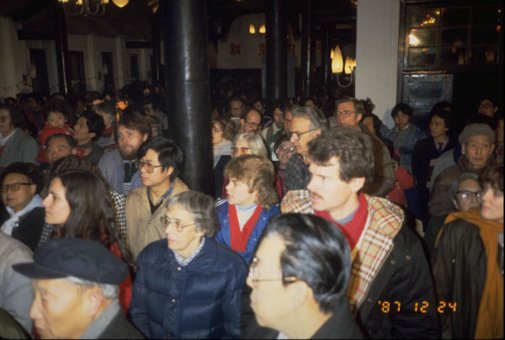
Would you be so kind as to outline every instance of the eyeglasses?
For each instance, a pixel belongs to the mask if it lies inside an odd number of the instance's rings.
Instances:
[[[282,152],[286,151],[289,152],[293,152],[295,151],[295,147],[292,146],[288,146],[282,145],[277,148],[277,152]]]
[[[493,106],[493,104],[489,103],[482,103],[478,105],[478,107],[487,108],[492,108]]]
[[[252,127],[256,129],[260,126],[260,123],[253,122],[246,120],[245,123]]]
[[[181,232],[185,229],[184,228],[194,225],[197,222],[189,223],[191,224],[182,225],[180,220],[164,216],[162,216],[161,219],[161,221],[164,227],[166,228],[171,225],[173,225],[176,231],[180,233]]]
[[[1,192],[6,193],[10,190],[10,191],[15,192],[19,191],[23,185],[31,185],[35,183],[28,183],[23,182],[21,183],[15,183],[3,185],[0,188],[1,188]]]
[[[334,114],[337,116],[344,116],[348,118],[352,115],[356,113],[356,111],[353,111],[348,110],[344,111],[338,111]]]
[[[144,167],[145,167],[147,173],[153,173],[155,168],[162,167],[162,165],[154,165],[145,161],[139,160],[136,164],[137,169],[140,170]]]
[[[264,282],[268,282],[281,281],[284,283],[282,284],[287,284],[292,283],[298,281],[298,280],[299,279],[294,276],[289,276],[278,278],[258,278],[259,274],[257,267],[260,261],[257,257],[254,257],[251,262],[249,268],[249,273],[248,275],[251,280],[252,283],[256,285],[257,283]]]
[[[288,135],[290,139],[294,137],[297,141],[298,140],[302,137],[301,136],[305,134],[316,130],[320,128],[314,128],[307,131],[303,132],[296,131],[290,132],[289,131]]]
[[[231,149],[233,154],[237,153],[240,149],[241,153],[245,153],[249,151],[251,149],[248,147],[232,147]]]
[[[475,199],[480,201],[482,198],[482,191],[475,192],[462,190],[456,192],[456,195],[465,200]]]

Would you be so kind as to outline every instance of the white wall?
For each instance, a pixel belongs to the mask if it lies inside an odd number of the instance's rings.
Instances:
[[[391,127],[394,125],[390,115],[390,111],[396,103],[397,89],[398,63],[399,20],[400,0],[359,0],[357,8],[357,29],[356,60],[357,60],[355,93],[357,98],[363,99],[369,97],[375,105],[374,113],[384,120],[385,124]]]

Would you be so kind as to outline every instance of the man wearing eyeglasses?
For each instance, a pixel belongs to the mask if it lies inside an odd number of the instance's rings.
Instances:
[[[326,129],[326,122],[320,120],[315,110],[307,107],[296,107],[291,112],[292,119],[289,125],[289,134],[290,140],[297,152],[291,156],[287,164],[286,177],[286,190],[292,190],[305,189],[309,179],[308,165],[306,159],[308,143],[320,135],[322,131]]]
[[[260,129],[259,130],[261,123],[261,114],[254,108],[250,108],[245,115],[241,118],[240,119],[240,132],[243,133],[251,132],[252,133],[259,133]]]
[[[247,285],[251,288],[250,305],[255,315],[255,320],[251,320],[242,337],[249,339],[354,339],[363,337],[354,320],[345,294],[351,269],[350,249],[344,235],[328,221],[313,215],[287,214],[271,219],[266,228],[250,267]]]
[[[387,148],[384,143],[374,136],[369,134],[373,144],[373,150],[375,162],[375,168],[373,180],[369,182],[364,190],[368,194],[375,196],[385,197],[390,193],[393,188],[395,181],[391,156]],[[366,128],[362,128],[361,122],[362,118],[365,113],[365,109],[363,103],[355,98],[349,97],[344,97],[336,102],[336,109],[335,116],[338,126],[345,126],[360,130],[368,134]]]
[[[183,162],[183,154],[181,149],[165,137],[154,137],[140,146],[138,154],[139,158],[137,165],[143,186],[132,191],[128,196],[126,202],[126,216],[129,244],[134,259],[145,246],[164,237],[165,227],[159,218],[166,212],[162,208],[163,203],[178,194],[189,190],[186,184],[178,178]]]

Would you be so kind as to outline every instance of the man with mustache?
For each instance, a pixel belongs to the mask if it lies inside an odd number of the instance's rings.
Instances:
[[[356,316],[356,321],[367,337],[378,338],[437,338],[439,329],[436,309],[434,289],[429,267],[420,242],[406,224],[406,219],[401,209],[386,199],[367,195],[361,191],[374,174],[374,157],[372,143],[369,136],[356,129],[345,127],[337,127],[322,134],[310,143],[308,148],[309,170],[311,178],[306,190],[289,191],[283,200],[281,208],[283,213],[290,212],[312,213],[328,220],[341,230],[348,240],[351,249],[352,263],[352,271],[347,292],[351,307]],[[420,312],[420,305],[427,306]]]

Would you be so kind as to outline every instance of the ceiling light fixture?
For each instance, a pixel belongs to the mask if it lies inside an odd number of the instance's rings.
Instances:
[[[85,16],[100,16],[104,15],[106,10],[106,6],[109,4],[110,0],[57,0],[61,4],[66,14],[72,16],[76,16],[80,15]],[[117,7],[122,8],[126,6],[129,2],[129,0],[111,0]]]

